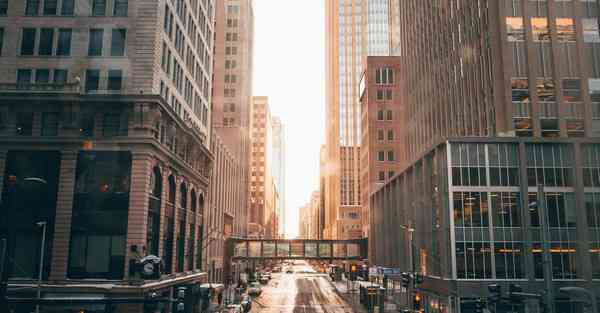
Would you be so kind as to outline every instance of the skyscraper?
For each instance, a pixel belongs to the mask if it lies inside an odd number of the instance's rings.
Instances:
[[[360,108],[358,102],[358,86],[366,55],[389,55],[388,14],[388,0],[333,0],[326,2],[326,119],[326,144],[327,172],[325,188],[326,213],[329,217],[325,233],[328,238],[342,238],[350,236],[343,230],[349,227],[343,220],[345,215],[360,213],[360,190],[359,161],[361,131],[360,130]]]
[[[578,286],[598,295],[600,271],[599,173],[600,165],[600,42],[598,1],[470,1],[400,0],[400,71],[405,83],[402,92],[406,107],[404,141],[409,163],[394,177],[371,196],[370,260],[374,264],[423,273],[426,277],[420,288],[421,309],[426,311],[456,308],[461,312],[476,312],[476,299],[489,297],[487,286],[491,284],[519,284],[525,293],[542,294],[546,304],[555,306],[554,312],[583,312],[582,304],[559,292],[562,287]],[[510,303],[499,301],[495,312],[511,312]],[[409,296],[405,305],[412,307],[416,302]]]
[[[234,182],[241,191],[236,200],[235,213],[236,221],[242,227],[234,231],[235,236],[243,237],[247,235],[248,195],[250,152],[250,126],[254,33],[254,18],[252,0],[226,0],[217,2],[215,29],[215,51],[212,118],[214,130],[233,156],[242,166],[242,171],[238,180]]]
[[[277,214],[278,218],[278,231],[281,238],[285,235],[285,225],[286,207],[285,203],[286,199],[286,172],[285,168],[286,164],[286,151],[285,128],[279,117],[273,117],[272,121],[273,135],[273,174],[278,192],[278,198],[279,202],[277,206],[278,210]]]
[[[202,254],[205,236],[203,226],[213,157],[210,151],[210,110],[212,82],[214,1],[145,1],[141,0],[85,1],[40,1],[6,0],[0,2],[0,163],[2,201],[0,234],[9,241],[6,272],[11,277],[28,280],[36,279],[41,264],[44,283],[39,287],[43,298],[50,290],[59,308],[61,299],[68,300],[81,295],[82,281],[110,280],[113,288],[104,289],[101,294],[79,297],[88,304],[76,308],[89,311],[142,312],[143,303],[136,298],[129,303],[109,305],[101,299],[127,297],[134,293],[142,299],[148,295],[148,284],[159,299],[169,294],[181,284],[160,274],[173,274],[187,283],[197,284],[208,280]],[[162,272],[149,275],[141,270],[140,261],[151,254],[162,259]],[[9,287],[10,297],[31,297],[30,291]],[[25,303],[15,311],[33,311],[31,304]],[[38,263],[41,247],[45,248],[42,264]],[[133,279],[142,282],[134,287],[130,283]],[[56,285],[46,288],[48,280]]]

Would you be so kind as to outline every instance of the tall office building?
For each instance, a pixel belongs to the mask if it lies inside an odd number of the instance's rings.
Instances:
[[[249,181],[250,147],[250,123],[254,33],[254,19],[252,1],[227,0],[219,1],[216,7],[215,40],[215,57],[213,91],[213,103],[212,114],[214,131],[222,138],[223,142],[244,167],[239,184],[239,188],[243,189],[242,185],[247,186]],[[242,217],[239,222],[244,225],[237,236],[245,236],[247,231],[245,228],[247,217],[248,190],[244,190],[237,201],[243,201],[236,210],[236,215]]]
[[[278,224],[277,210],[279,193],[273,174],[273,133],[272,120],[267,97],[259,96],[253,96],[252,101],[251,134],[252,145],[251,149],[250,186],[249,231],[249,236],[255,238],[275,238],[278,234],[277,230]]]
[[[584,302],[559,291],[563,287],[579,287],[589,291],[596,297],[600,294],[600,240],[598,172],[600,168],[600,56],[599,10],[598,1],[466,1],[406,0],[400,2],[400,42],[401,74],[405,82],[403,93],[407,110],[405,125],[408,166],[371,196],[370,261],[375,264],[424,273],[426,277],[419,287],[420,309],[445,311],[476,312],[477,298],[488,298],[487,285],[517,283],[528,293],[555,295],[547,304],[555,305],[555,312],[583,312]],[[500,301],[495,312],[520,310]],[[415,304],[414,298],[400,296],[410,307]],[[549,279],[550,287],[546,288],[543,278]]]
[[[63,1],[0,0],[0,165],[2,201],[0,234],[8,240],[9,296],[31,298],[37,295],[30,289],[41,265],[43,282],[41,286],[42,312],[68,307],[78,311],[111,312],[140,312],[144,310],[142,301],[152,293],[167,300],[178,286],[201,283],[207,279],[202,252],[204,241],[203,217],[212,167],[210,119],[213,43],[214,1],[158,1],[128,0]],[[149,254],[161,257],[163,273],[145,275],[137,263]],[[80,293],[92,281],[110,281],[111,287]],[[34,311],[33,303],[21,303],[15,308],[18,313]],[[187,296],[197,311],[199,294],[190,289]],[[107,304],[114,297],[128,297],[132,303]],[[42,247],[45,251],[41,264],[39,252]],[[74,297],[81,300],[81,304],[71,304]]]
[[[333,0],[326,2],[326,119],[326,141],[328,174],[325,188],[326,210],[331,222],[326,227],[327,238],[349,238],[344,221],[345,216],[349,214],[360,214],[360,192],[359,155],[361,135],[360,124],[360,107],[358,103],[358,86],[366,55],[389,55],[389,23],[388,0]]]
[[[278,193],[278,208],[277,212],[278,226],[278,237],[283,238],[285,234],[285,226],[286,208],[285,204],[286,198],[286,172],[285,168],[286,164],[286,151],[285,128],[279,117],[273,117],[272,121],[273,135],[273,175]]]

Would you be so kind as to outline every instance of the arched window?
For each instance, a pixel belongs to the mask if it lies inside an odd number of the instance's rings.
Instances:
[[[192,189],[191,194],[191,208],[192,212],[196,212],[197,201],[197,197],[196,193],[194,189]]]
[[[177,217],[179,229],[177,239],[177,272],[182,272],[186,269],[184,267],[185,261],[185,236],[186,230],[187,200],[187,185],[183,181],[180,186],[180,204]]]
[[[165,224],[165,229],[163,259],[165,266],[165,273],[169,274],[172,273],[173,251],[174,231],[175,221],[174,216],[176,193],[176,185],[174,176],[170,175],[168,179],[168,201],[166,205],[165,216],[166,219]]]
[[[204,195],[202,192],[199,197],[199,208],[200,214],[204,214],[205,200]]]
[[[160,223],[160,212],[162,192],[162,175],[158,166],[157,166],[152,169],[150,184],[151,187],[149,199],[148,216],[147,237],[147,241],[146,245],[148,254],[155,255],[159,254]]]

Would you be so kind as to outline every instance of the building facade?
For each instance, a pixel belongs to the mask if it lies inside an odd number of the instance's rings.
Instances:
[[[322,226],[322,222],[321,217],[322,219],[321,208],[321,200],[319,191],[315,191],[311,194],[310,201],[310,220],[309,222],[310,226],[310,230],[309,239],[323,239]]]
[[[326,202],[326,212],[333,217],[326,227],[329,239],[343,239],[350,235],[344,232],[343,211],[360,211],[360,193],[359,150],[361,134],[360,123],[360,107],[358,101],[358,86],[366,55],[389,55],[388,14],[388,0],[366,1],[362,0],[342,1],[326,1],[326,131],[326,144],[328,169],[325,186]]]
[[[77,309],[99,312],[139,312],[144,309],[140,299],[154,292],[161,298],[171,294],[176,287],[195,285],[208,279],[203,264],[204,215],[213,163],[210,147],[210,118],[214,1],[192,2],[180,7],[169,1],[95,1],[93,6],[84,1],[25,1],[9,0],[0,5],[0,112],[0,172],[2,176],[2,236],[8,240],[9,297],[35,298],[40,255],[37,251],[44,250],[42,264],[41,313],[65,307],[60,301],[44,302],[46,297],[70,299],[91,281],[112,286],[106,289],[91,289],[83,296],[89,304],[75,305]],[[162,272],[148,278],[139,268],[139,262],[151,254],[162,259]],[[197,290],[191,288],[185,297],[196,310],[200,305]],[[109,304],[114,297],[141,297],[132,303]],[[34,304],[24,302],[14,309],[18,311],[33,311]],[[156,306],[168,307],[166,302]]]
[[[254,31],[254,15],[251,0],[239,1],[227,0],[229,1],[219,1],[216,6],[215,45],[212,118],[213,129],[219,136],[232,154],[243,165],[240,180],[232,181],[242,192],[236,200],[235,215],[236,224],[242,225],[240,230],[234,230],[234,235],[238,237],[245,237],[247,233],[249,193],[250,141],[250,126]]]
[[[403,97],[406,107],[406,150],[408,166],[371,196],[372,209],[370,246],[373,263],[424,273],[426,277],[419,291],[427,310],[475,312],[476,299],[489,297],[486,286],[495,283],[518,283],[526,292],[537,293],[544,289],[542,254],[549,253],[552,290],[557,312],[582,312],[582,302],[570,301],[558,288],[569,286],[581,287],[598,295],[600,287],[594,278],[598,261],[595,245],[596,192],[593,173],[599,141],[596,129],[600,42],[597,1],[430,1],[411,0],[399,2],[401,74],[404,80]],[[548,225],[549,251],[544,251],[542,227]],[[496,312],[506,312],[523,308],[499,305]]]
[[[310,235],[310,207],[307,203],[299,208],[299,234],[298,238],[301,239],[308,239]]]
[[[247,165],[241,162],[229,149],[222,139],[217,135],[218,131],[214,131],[211,143],[211,151],[214,157],[213,174],[210,187],[210,199],[209,208],[206,212],[204,225],[207,233],[205,241],[206,268],[211,282],[226,282],[230,279],[235,281],[242,270],[240,264],[226,264],[224,259],[225,243],[228,237],[244,238],[247,225],[241,224],[245,221],[244,214],[246,201],[244,192],[247,188],[240,188],[239,183],[243,178],[244,169]],[[231,277],[224,277],[229,273]]]
[[[273,135],[272,120],[267,97],[262,97],[254,96],[252,103],[251,136],[252,143],[251,154],[251,166],[249,223],[249,236],[255,238],[274,238],[277,234],[277,218],[278,192],[276,183],[273,176]]]
[[[273,127],[273,174],[278,193],[277,213],[278,225],[278,237],[282,239],[285,235],[286,203],[286,151],[285,128],[279,117],[273,117],[272,125]]]
[[[375,191],[400,171],[405,161],[405,157],[403,140],[404,136],[404,108],[402,99],[400,61],[399,57],[374,57],[368,56],[366,63],[365,71],[362,77],[360,86],[361,118],[361,128],[363,132],[361,138],[361,153],[360,157],[361,179],[361,201],[362,205],[361,224],[363,237],[369,237],[370,194]]]

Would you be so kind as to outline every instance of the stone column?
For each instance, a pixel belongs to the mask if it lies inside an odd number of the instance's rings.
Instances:
[[[70,247],[71,227],[75,185],[77,160],[78,151],[62,151],[59,176],[59,183],[57,195],[56,212],[53,246],[53,250],[51,262],[51,270],[49,280],[66,280],[67,272],[69,251]]]
[[[149,194],[150,190],[150,179],[152,168],[152,158],[149,153],[132,151],[132,158],[130,183],[129,200],[126,253],[125,272],[125,277],[129,277],[128,269],[130,259],[138,258],[145,255],[144,249],[146,244]]]

